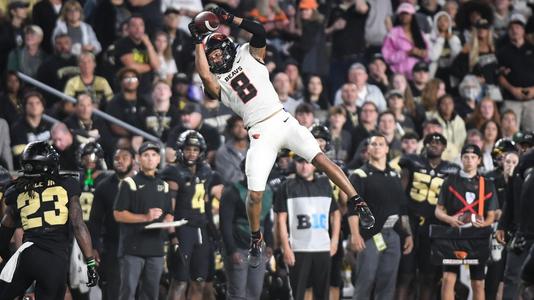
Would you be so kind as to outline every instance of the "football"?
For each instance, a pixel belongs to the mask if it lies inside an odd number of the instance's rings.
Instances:
[[[206,33],[215,31],[219,28],[220,22],[218,16],[213,13],[209,11],[205,11],[198,13],[194,18],[194,22],[195,26],[200,34],[206,34]]]

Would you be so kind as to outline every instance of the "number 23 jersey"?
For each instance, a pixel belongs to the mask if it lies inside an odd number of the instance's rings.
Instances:
[[[428,160],[424,157],[416,155],[408,155],[401,158],[398,165],[409,172],[409,181],[407,193],[409,197],[409,210],[414,215],[426,218],[434,219],[434,213],[441,187],[444,181],[449,175],[458,173],[460,168],[456,165],[446,161],[442,161],[436,168],[432,168]]]
[[[24,241],[30,241],[43,248],[52,251],[63,251],[66,256],[71,241],[69,231],[69,202],[72,196],[79,196],[81,191],[77,180],[72,177],[65,176],[36,182],[31,189],[33,193],[18,190],[15,186],[11,186],[5,194],[6,205],[12,206],[17,213],[18,220],[18,226],[23,228],[24,232]]]
[[[283,108],[278,96],[270,80],[268,70],[265,65],[252,56],[249,51],[250,47],[249,43],[245,43],[238,47],[236,56],[231,71],[223,74],[215,74],[221,87],[221,101],[238,115],[243,118],[245,126],[249,127],[267,118]]]

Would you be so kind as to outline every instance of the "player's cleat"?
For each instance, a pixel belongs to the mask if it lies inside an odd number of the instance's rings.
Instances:
[[[248,259],[248,264],[253,268],[257,268],[262,262],[262,255],[264,251],[265,247],[263,236],[259,239],[255,239],[251,241],[251,243],[247,259]]]
[[[359,220],[362,227],[368,229],[373,227],[375,223],[375,219],[373,215],[366,202],[358,195],[357,195],[353,197],[348,201],[354,201],[354,214],[358,215],[359,216]]]

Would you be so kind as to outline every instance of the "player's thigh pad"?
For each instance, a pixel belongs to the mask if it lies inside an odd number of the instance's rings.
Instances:
[[[285,141],[283,147],[287,148],[306,160],[310,162],[314,159],[317,154],[321,152],[320,148],[318,143],[309,130],[305,127],[299,124],[297,120],[293,117],[288,114],[289,118],[286,122],[287,125],[285,131],[284,129]]]

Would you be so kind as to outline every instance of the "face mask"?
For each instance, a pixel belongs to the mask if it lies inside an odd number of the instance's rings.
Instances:
[[[473,100],[476,100],[479,94],[479,89],[477,88],[465,88],[467,89],[463,89],[461,94],[462,94],[463,97],[466,98]]]

